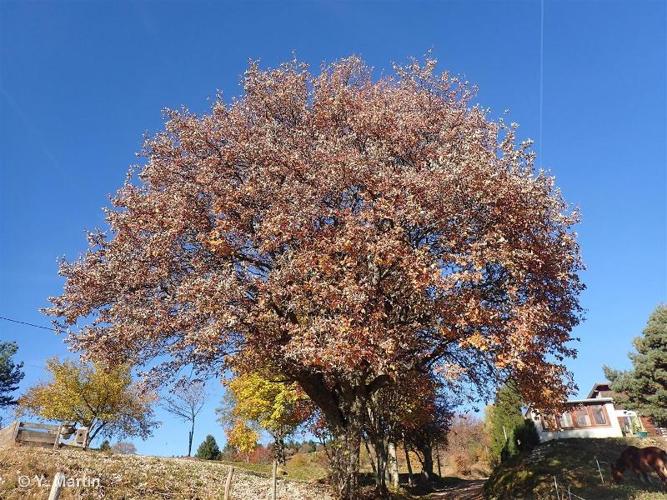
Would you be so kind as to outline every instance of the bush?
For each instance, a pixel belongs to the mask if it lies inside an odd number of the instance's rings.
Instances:
[[[136,448],[134,444],[129,442],[121,442],[123,441],[115,443],[111,448],[114,453],[123,454],[136,454]]]
[[[301,453],[311,453],[316,451],[316,446],[314,442],[310,441],[306,442],[305,442],[299,447],[298,452]]]
[[[531,419],[525,419],[523,424],[514,430],[514,439],[517,444],[517,447],[520,452],[529,452],[540,443],[539,435],[534,423]]]
[[[249,453],[247,459],[250,463],[259,464],[267,464],[272,463],[273,459],[273,451],[271,446],[266,446],[258,445],[253,451]]]
[[[208,460],[217,460],[220,456],[220,451],[215,439],[212,435],[207,435],[205,439],[198,448],[195,456],[198,458]]]
[[[228,443],[226,443],[224,447],[220,453],[220,459],[230,461],[235,461],[237,456],[237,454],[235,448]]]

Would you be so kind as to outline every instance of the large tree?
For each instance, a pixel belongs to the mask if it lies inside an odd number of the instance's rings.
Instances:
[[[18,389],[18,385],[24,376],[23,367],[23,362],[16,362],[13,358],[18,350],[18,345],[14,342],[0,342],[0,410],[8,406],[16,405],[16,400],[11,394]]]
[[[171,355],[170,369],[189,362],[220,371],[229,367],[251,371],[260,367],[298,383],[324,415],[338,442],[334,477],[339,497],[355,496],[362,419],[369,396],[408,370],[437,371],[487,387],[499,375],[518,379],[524,398],[540,408],[557,404],[573,384],[561,361],[573,353],[570,331],[579,322],[580,256],[572,226],[578,221],[547,174],[534,171],[530,142],[516,143],[514,126],[490,120],[484,109],[470,104],[472,89],[447,73],[436,74],[434,61],[395,68],[395,74],[374,80],[370,69],[353,56],[324,68],[313,76],[305,65],[293,62],[265,72],[253,62],[243,77],[243,94],[229,104],[218,98],[209,114],[198,116],[185,110],[167,112],[166,130],[145,141],[145,162],[137,178],[130,176],[107,210],[108,232],[91,233],[88,252],[76,262],[63,262],[59,272],[67,279],[63,295],[53,298],[49,312],[71,329],[70,345],[112,362],[142,362]]]
[[[99,363],[78,362],[54,358],[47,361],[46,369],[51,374],[51,380],[32,387],[18,401],[20,411],[27,411],[45,419],[82,425],[88,428],[88,439],[84,446],[85,448],[97,435],[125,437],[131,436],[148,437],[152,429],[158,423],[154,420],[152,407],[156,397],[152,393],[143,391],[132,380],[130,369],[126,366],[106,367]]]
[[[628,409],[637,410],[640,414],[649,416],[657,425],[667,427],[667,305],[659,305],[650,316],[647,324],[640,337],[634,339],[635,352],[629,354],[633,367],[630,371],[618,371],[604,366],[605,375],[611,383],[611,389],[617,393],[618,402],[626,405]]]

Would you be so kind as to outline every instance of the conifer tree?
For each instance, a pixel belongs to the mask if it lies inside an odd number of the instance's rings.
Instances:
[[[615,370],[604,366],[605,375],[611,383],[612,390],[618,393],[616,397],[617,402],[650,418],[659,426],[667,426],[667,304],[658,306],[649,318],[648,322],[642,334],[634,340],[635,352],[629,354],[633,366],[633,370],[625,371]]]
[[[486,429],[490,439],[490,452],[492,461],[498,463],[521,452],[531,450],[539,441],[539,436],[532,420],[524,418],[522,411],[522,399],[514,384],[508,383],[500,388],[497,393],[495,403],[487,409]]]
[[[195,457],[202,459],[211,460],[215,460],[219,458],[220,454],[220,450],[216,442],[215,438],[211,435],[207,435],[205,439],[198,448]]]
[[[12,359],[19,348],[15,342],[0,342],[0,408],[16,404],[16,400],[10,394],[18,389],[18,385],[24,376],[24,372],[22,371],[23,363],[17,363]]]

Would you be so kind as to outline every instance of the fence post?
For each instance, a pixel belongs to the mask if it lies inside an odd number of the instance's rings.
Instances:
[[[48,500],[58,500],[60,496],[61,491],[65,478],[64,474],[61,472],[57,472],[54,477],[54,478],[49,495]]]
[[[226,481],[224,493],[224,500],[230,500],[230,493],[232,481],[233,471],[234,473],[234,467],[230,467],[229,470]]]
[[[12,432],[12,436],[11,445],[15,447],[21,423],[20,420],[18,420],[14,422],[14,427]]]
[[[604,479],[603,474],[601,469],[600,464],[596,456],[595,455],[595,459],[602,484],[604,485]]]
[[[57,431],[53,447],[54,449],[58,449],[59,445],[60,437],[61,435],[62,425],[59,425]]]

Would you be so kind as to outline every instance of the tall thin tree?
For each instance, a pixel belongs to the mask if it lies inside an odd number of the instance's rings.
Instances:
[[[196,418],[203,408],[207,398],[205,383],[201,380],[194,380],[180,379],[173,387],[170,395],[164,396],[161,406],[168,412],[189,423],[190,427],[188,434],[188,456],[191,456],[193,438]]]

